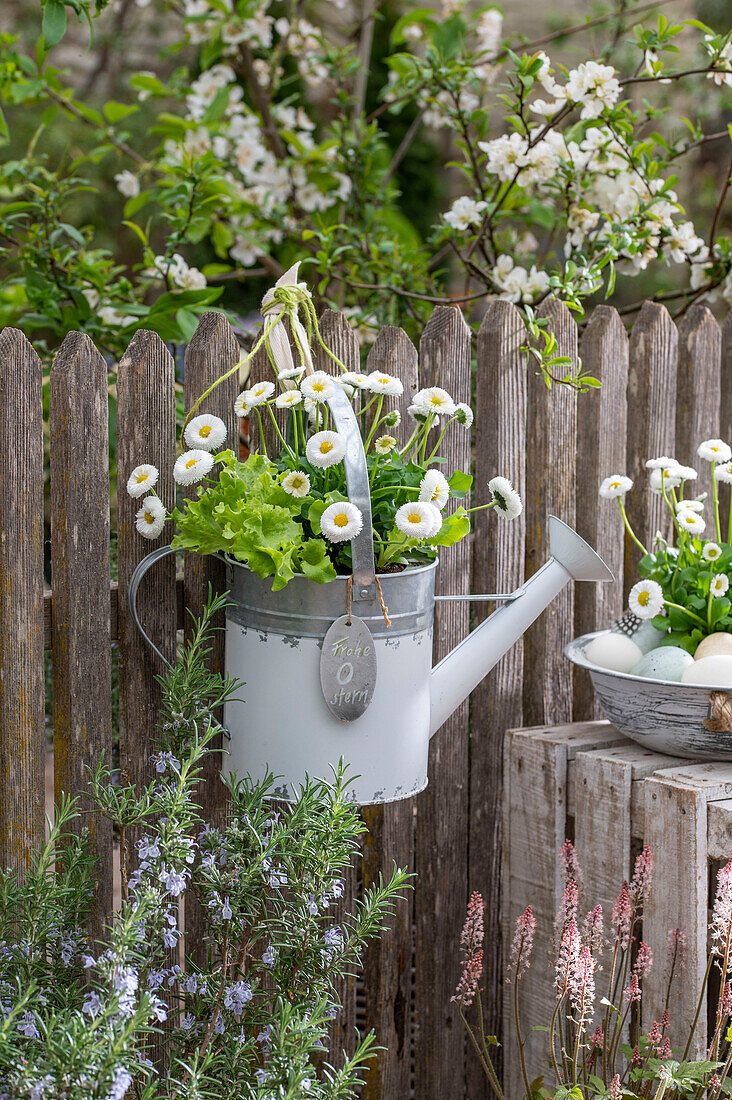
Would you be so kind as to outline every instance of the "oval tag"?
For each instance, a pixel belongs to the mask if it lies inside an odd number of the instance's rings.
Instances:
[[[374,640],[365,622],[356,616],[343,615],[332,623],[323,641],[320,665],[320,679],[325,702],[333,715],[344,722],[353,721],[363,715],[371,702],[376,683],[377,665]]]

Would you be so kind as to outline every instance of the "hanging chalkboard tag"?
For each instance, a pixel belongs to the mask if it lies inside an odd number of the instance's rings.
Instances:
[[[320,666],[321,686],[326,704],[334,716],[345,722],[351,722],[362,716],[371,702],[376,684],[377,668],[374,640],[365,622],[354,615],[343,615],[333,622],[326,634],[323,643]]]

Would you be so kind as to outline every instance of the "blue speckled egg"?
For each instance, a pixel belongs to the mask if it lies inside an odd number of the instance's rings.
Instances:
[[[664,632],[657,630],[650,620],[644,620],[628,610],[613,626],[612,633],[620,633],[632,639],[639,647],[644,655],[659,646],[664,636]]]
[[[634,675],[655,679],[673,681],[681,681],[683,673],[694,661],[693,657],[685,650],[676,646],[665,646],[654,649],[647,653],[643,657],[633,668],[630,672]]]

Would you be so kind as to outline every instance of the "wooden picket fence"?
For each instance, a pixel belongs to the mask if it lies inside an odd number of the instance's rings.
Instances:
[[[417,873],[416,890],[398,910],[390,932],[367,953],[363,982],[349,981],[334,1038],[348,1048],[356,1026],[374,1027],[385,1050],[369,1074],[363,1095],[372,1100],[484,1097],[489,1093],[450,999],[460,972],[458,939],[470,890],[481,890],[487,901],[484,994],[490,1031],[501,1031],[500,863],[503,738],[506,729],[595,718],[589,686],[573,673],[560,651],[570,636],[608,623],[623,608],[623,585],[632,581],[632,551],[628,558],[616,509],[596,497],[601,477],[625,471],[640,484],[628,499],[628,511],[642,538],[650,538],[663,522],[659,500],[644,489],[644,458],[668,452],[691,464],[700,439],[732,435],[732,387],[721,387],[722,368],[732,369],[732,324],[721,329],[705,305],[693,305],[676,328],[664,306],[646,302],[629,336],[615,309],[596,308],[579,342],[584,368],[601,379],[603,388],[581,396],[545,385],[526,366],[524,325],[514,305],[494,300],[487,309],[477,340],[473,389],[475,504],[486,503],[488,478],[502,472],[516,484],[525,501],[524,515],[512,525],[479,511],[474,535],[442,555],[438,587],[443,594],[512,590],[548,557],[547,514],[557,514],[595,546],[617,576],[614,585],[568,587],[431,742],[429,787],[415,799],[363,810],[369,832],[355,890],[398,863]],[[42,363],[21,332],[6,328],[0,338],[0,864],[23,868],[44,833],[44,649],[53,653],[55,791],[84,794],[88,766],[111,755],[110,641],[116,640],[119,656],[119,722],[121,770],[133,780],[146,776],[159,699],[155,661],[137,633],[126,608],[131,572],[149,547],[133,527],[136,503],[120,492],[117,502],[118,586],[109,584],[108,366],[86,335],[70,333],[50,368],[50,593],[44,594],[44,521]],[[143,458],[161,469],[160,495],[170,501],[176,440],[173,359],[157,335],[140,330],[119,363],[115,385],[119,481]],[[402,412],[419,385],[440,384],[460,400],[471,400],[471,337],[460,310],[438,306],[425,328],[418,351],[400,329],[384,328],[368,354],[368,367],[400,375],[406,385]],[[172,558],[159,564],[155,584],[144,584],[139,599],[141,619],[164,653],[172,656],[185,607],[199,610],[210,582],[222,586],[220,564],[189,555],[179,579]],[[185,356],[185,405],[239,357],[237,340],[222,314],[205,314]],[[113,854],[111,831],[96,815],[86,813],[99,863],[94,927],[99,933],[112,908]],[[466,602],[445,602],[436,609],[435,658],[450,650],[467,632],[472,611]],[[343,315],[327,312],[322,319],[323,337],[351,370],[361,362],[356,336]],[[578,328],[564,305],[548,299],[540,311],[549,317],[561,354],[578,355]],[[456,429],[445,440],[446,469],[470,468],[471,434]],[[217,389],[205,406],[237,431],[232,410],[238,380],[234,377]],[[201,942],[201,917],[191,908],[185,914],[187,945],[195,954]],[[213,816],[221,794],[212,764],[206,778],[203,809]],[[484,605],[474,604],[474,624],[488,612]],[[711,487],[702,469],[699,489]]]

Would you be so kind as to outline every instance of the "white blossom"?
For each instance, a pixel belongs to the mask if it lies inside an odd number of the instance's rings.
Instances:
[[[467,196],[462,196],[454,201],[449,211],[444,214],[444,222],[456,230],[464,231],[473,226],[480,226],[483,212],[488,204],[484,201],[477,201]]]
[[[321,531],[331,543],[337,543],[354,539],[362,529],[363,523],[363,518],[360,508],[348,501],[334,503],[327,507],[322,514],[320,522]]]
[[[306,444],[306,456],[311,465],[322,468],[327,468],[341,461],[345,454],[345,444],[338,432],[328,431],[322,431],[310,437]]]
[[[130,170],[124,170],[114,176],[115,182],[119,191],[124,197],[131,198],[137,197],[140,192],[140,185],[136,176]]]
[[[419,500],[429,502],[436,506],[439,510],[443,509],[450,497],[450,487],[447,479],[438,469],[428,469],[425,474],[420,484]]]
[[[219,417],[209,414],[203,414],[193,418],[187,425],[184,434],[185,440],[189,447],[213,452],[219,450],[226,440],[227,430],[224,421]]]
[[[159,478],[159,471],[153,464],[141,464],[132,471],[128,479],[126,489],[129,496],[135,499],[143,496],[155,487]]]
[[[626,476],[622,475],[615,475],[604,479],[600,486],[599,495],[606,499],[611,499],[623,497],[632,488],[633,484],[632,480]]]
[[[501,476],[497,476],[488,481],[488,488],[491,494],[492,502],[499,513],[507,520],[513,520],[521,514],[523,507],[520,495],[514,488],[509,480]]]
[[[652,580],[638,581],[631,589],[628,598],[628,604],[631,611],[641,619],[651,619],[662,611],[664,604],[663,590],[660,584]]]
[[[209,452],[198,449],[193,449],[182,454],[175,462],[173,473],[174,478],[177,483],[185,486],[198,482],[210,472],[214,465],[214,458]]]
[[[166,509],[158,497],[152,495],[145,498],[140,509],[136,514],[136,529],[144,538],[152,540],[157,538],[163,530],[166,518]]]
[[[400,531],[409,537],[421,540],[431,538],[437,533],[442,525],[442,518],[438,509],[431,503],[424,501],[417,501],[404,504],[397,511],[395,515],[395,524]]]
[[[285,492],[296,498],[301,498],[307,495],[310,490],[310,480],[308,475],[301,471],[292,471],[283,477],[282,482],[282,486]]]

